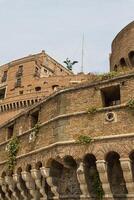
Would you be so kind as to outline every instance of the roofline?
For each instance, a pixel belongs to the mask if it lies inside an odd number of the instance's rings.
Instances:
[[[0,66],[1,68],[4,67],[11,67],[15,65],[23,63],[25,61],[34,61],[38,55],[39,56],[40,56],[44,54],[45,55],[51,59],[51,60],[59,65],[60,65],[61,68],[70,74],[75,74],[73,72],[66,68],[61,64],[50,56],[43,50],[42,51],[42,52],[34,54],[30,54],[30,55],[19,58],[11,61],[7,63],[3,64]],[[57,67],[59,67],[58,65]]]
[[[134,23],[134,21],[133,21],[128,24],[123,28],[119,31],[112,41],[112,45],[111,43],[112,49],[114,44],[114,43],[117,38],[123,33],[124,33],[125,30],[130,28]]]

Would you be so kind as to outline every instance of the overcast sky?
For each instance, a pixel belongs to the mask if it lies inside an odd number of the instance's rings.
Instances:
[[[81,69],[81,60],[82,38],[84,32],[84,72],[99,72],[108,71],[109,67],[109,54],[111,50],[111,42],[118,32],[127,24],[134,20],[134,0],[0,0],[0,64],[3,64],[12,60],[31,54],[37,53],[44,50],[51,56],[56,59],[61,63],[68,57],[73,60],[77,60],[80,62],[74,66],[74,71],[78,73]]]

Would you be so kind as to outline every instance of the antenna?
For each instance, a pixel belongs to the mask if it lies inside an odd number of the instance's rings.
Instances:
[[[84,61],[84,34],[83,32],[82,43],[82,51],[81,64],[81,72],[83,72],[84,64],[83,65]]]

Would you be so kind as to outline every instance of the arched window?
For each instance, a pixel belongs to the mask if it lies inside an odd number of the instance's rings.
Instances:
[[[134,67],[134,51],[131,51],[128,56],[129,56],[129,60],[132,67]]]
[[[114,71],[116,71],[117,73],[118,68],[116,64],[114,67]]]
[[[120,65],[122,68],[127,66],[126,62],[124,58],[121,58],[120,61]]]

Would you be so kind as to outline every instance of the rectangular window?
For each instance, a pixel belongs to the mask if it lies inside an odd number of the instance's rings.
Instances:
[[[15,87],[21,87],[21,77],[18,77],[16,80]]]
[[[34,77],[40,77],[40,68],[36,66],[35,68]]]
[[[39,111],[37,111],[31,114],[31,128],[35,127],[35,126],[38,122],[39,115]]]
[[[7,138],[8,139],[12,138],[14,130],[14,124],[8,127]]]
[[[2,82],[6,82],[7,78],[7,71],[4,71],[1,81]]]
[[[23,65],[20,65],[17,72],[16,73],[16,77],[22,76],[23,74]]]
[[[0,100],[4,99],[5,98],[5,94],[6,88],[2,88],[4,89],[0,89]]]
[[[107,107],[111,106],[118,105],[121,103],[120,96],[120,86],[118,85],[114,86],[112,86],[101,89],[101,93],[102,97],[103,107]]]

